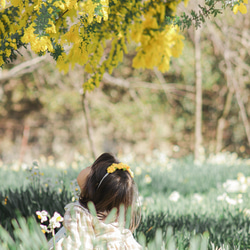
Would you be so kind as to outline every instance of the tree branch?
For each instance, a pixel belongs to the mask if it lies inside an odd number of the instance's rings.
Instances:
[[[0,81],[5,81],[11,78],[20,76],[20,75],[25,73],[27,72],[27,68],[31,68],[33,69],[38,66],[39,63],[43,61],[48,57],[45,56],[41,56],[43,57],[37,57],[30,60],[22,63],[14,67],[10,70],[6,72],[4,71],[0,71]]]
[[[123,88],[127,89],[144,88],[152,89],[160,91],[166,91],[169,93],[185,96],[193,100],[195,95],[195,90],[194,86],[192,86],[180,84],[171,83],[161,84],[149,82],[146,82],[139,80],[138,81],[132,78],[128,80],[128,79],[117,78],[112,76],[105,72],[102,81],[106,84],[114,85]]]

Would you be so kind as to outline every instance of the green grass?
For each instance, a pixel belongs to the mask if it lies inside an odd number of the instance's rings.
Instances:
[[[145,236],[144,240],[149,246],[157,237],[157,229],[161,230],[162,243],[168,240],[172,237],[173,241],[181,249],[188,249],[195,234],[202,235],[206,234],[209,238],[209,249],[212,249],[212,243],[219,247],[229,243],[230,249],[250,249],[249,235],[250,223],[250,161],[239,159],[233,155],[226,154],[211,158],[201,165],[194,164],[191,158],[173,160],[161,155],[143,162],[138,163],[132,160],[123,162],[128,163],[135,172],[135,180],[139,189],[142,214],[142,221],[135,235],[140,240],[142,232]],[[14,171],[12,166],[2,166],[0,173],[0,180],[2,184],[0,188],[0,214],[2,226],[12,233],[13,227],[10,223],[10,219],[17,218],[15,210],[18,209],[21,215],[26,218],[32,215],[38,210],[45,209],[51,213],[57,211],[63,214],[63,206],[76,197],[75,186],[70,182],[75,179],[80,170],[90,165],[89,160],[76,162],[59,169],[57,164],[52,165],[47,163],[41,164],[38,168],[35,163],[30,171],[24,170]],[[244,193],[239,189],[232,192],[222,184],[231,179],[239,186],[243,188]],[[169,227],[174,231],[169,239],[166,232]]]

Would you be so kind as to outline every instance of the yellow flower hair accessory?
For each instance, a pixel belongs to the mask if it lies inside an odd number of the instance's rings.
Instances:
[[[99,183],[98,187],[97,185],[97,189],[98,189],[105,178],[110,174],[114,172],[118,169],[121,170],[128,171],[131,177],[134,178],[134,175],[129,166],[123,163],[113,163],[112,165],[107,168],[107,172],[104,176]]]
[[[112,165],[107,168],[107,173],[112,173],[116,171],[117,169],[121,170],[128,171],[131,177],[134,178],[134,175],[129,166],[123,163],[113,163]]]

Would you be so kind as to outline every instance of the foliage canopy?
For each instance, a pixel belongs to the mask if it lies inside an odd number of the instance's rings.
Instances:
[[[123,54],[127,52],[127,43],[134,41],[137,45],[137,53],[133,60],[133,67],[150,68],[156,67],[163,72],[168,70],[171,57],[178,57],[182,51],[184,38],[180,33],[180,27],[187,28],[194,22],[196,26],[205,21],[205,17],[211,15],[215,16],[228,6],[236,11],[246,12],[245,4],[247,0],[237,2],[233,1],[221,1],[213,0],[205,1],[205,6],[199,6],[199,12],[192,11],[190,17],[184,13],[179,17],[176,16],[177,7],[183,1],[179,0],[149,0],[145,1],[135,0],[131,1],[103,0],[8,0],[0,0],[0,66],[15,59],[19,48],[30,46],[31,50],[40,55],[48,53],[53,57],[61,71],[68,72],[70,65],[73,69],[76,63],[82,65],[89,74],[89,79],[83,86],[84,90],[91,90],[98,85],[105,70],[111,72],[123,58]],[[184,0],[184,4],[187,5],[188,0]],[[220,6],[217,9],[218,2]]]

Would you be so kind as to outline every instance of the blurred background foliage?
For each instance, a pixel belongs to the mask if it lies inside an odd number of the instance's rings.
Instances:
[[[180,157],[192,154],[194,150],[195,133],[195,86],[194,27],[184,31],[185,45],[182,57],[172,60],[170,71],[163,74],[156,70],[140,70],[132,68],[132,58],[135,52],[132,44],[123,62],[111,75],[106,73],[99,88],[83,96],[81,88],[86,76],[83,67],[77,67],[65,75],[58,72],[52,59],[48,57],[35,58],[29,50],[22,51],[23,56],[18,57],[14,64],[6,65],[0,74],[0,159],[5,162],[15,159],[25,161],[37,158],[42,154],[47,156],[52,155],[65,161],[71,162],[76,151],[83,155],[91,155],[89,140],[91,136],[96,153],[107,151],[124,155],[131,153],[143,158],[157,149],[165,153],[170,157]],[[250,153],[249,142],[246,133],[249,129],[249,122],[243,119],[241,106],[247,118],[250,113],[250,35],[249,31],[250,25],[249,13],[245,15],[232,15],[231,11],[225,13],[214,20],[208,19],[201,29],[201,62],[203,91],[202,116],[202,145],[206,155],[222,151],[237,152],[240,157],[247,157]],[[92,135],[88,136],[86,114],[89,115],[89,124]]]

